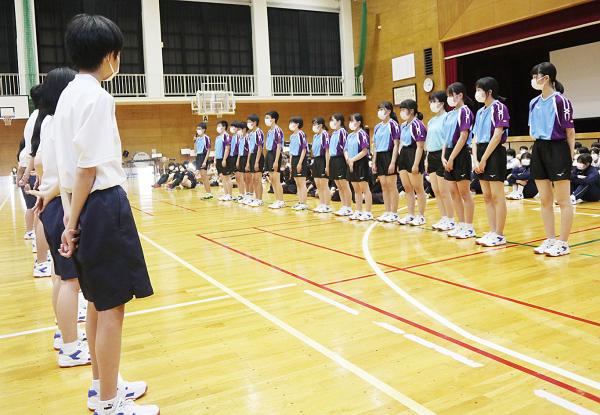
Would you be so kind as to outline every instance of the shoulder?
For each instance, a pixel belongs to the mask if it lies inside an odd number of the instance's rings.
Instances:
[[[560,93],[556,93],[553,98],[558,106],[559,105],[564,108],[570,108],[572,105],[569,99],[568,99],[563,95]]]
[[[541,94],[530,100],[529,107],[532,108],[541,98]]]

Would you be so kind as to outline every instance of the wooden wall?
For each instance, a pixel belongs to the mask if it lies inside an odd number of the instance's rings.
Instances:
[[[11,127],[4,126],[3,122],[0,121],[0,176],[4,176],[10,174],[10,170],[14,167],[17,167],[17,161],[16,156],[20,140],[23,138],[23,131],[26,120],[13,120]]]

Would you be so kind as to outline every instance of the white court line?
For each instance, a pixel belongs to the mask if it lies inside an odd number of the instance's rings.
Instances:
[[[593,214],[582,212],[577,212],[575,208],[573,212],[576,215],[590,216],[593,217],[600,217],[600,215],[598,214]],[[541,211],[541,207],[537,207],[539,208],[531,208],[531,210],[536,211]],[[559,213],[560,211],[561,210],[555,207],[554,210],[555,213]]]
[[[175,304],[157,307],[148,309],[125,313],[125,317],[140,315],[160,311],[178,308],[225,299],[230,297],[226,295],[222,296],[208,298],[186,302]],[[30,330],[0,335],[0,339],[12,338],[21,336],[26,335],[49,331],[53,331],[57,329],[57,325]]]
[[[579,415],[598,415],[597,413],[587,409],[581,406],[562,398],[555,395],[549,392],[539,389],[534,391],[535,395],[539,397],[547,400],[552,403]]]
[[[415,335],[405,333],[404,331],[394,325],[383,322],[373,322],[374,324],[379,326],[391,332],[402,335],[406,338],[421,345],[438,352],[442,354],[452,358],[457,361],[473,368],[482,367],[483,364],[476,362],[450,350],[421,338]]]
[[[257,291],[262,292],[264,292],[276,290],[290,287],[298,285],[295,283],[291,283],[289,284],[281,285],[263,288],[257,290]]]
[[[589,386],[600,391],[600,382],[585,377],[521,353],[500,345],[488,340],[475,335],[454,323],[435,311],[429,308],[395,284],[381,269],[374,260],[369,249],[368,243],[370,234],[377,224],[375,223],[368,228],[363,237],[362,243],[362,247],[364,255],[369,264],[381,280],[385,283],[393,290],[416,308],[434,320],[456,333],[474,342],[544,369]]]
[[[0,211],[2,210],[9,199],[11,195],[10,193],[9,193],[0,205]]]
[[[342,310],[354,315],[358,315],[359,313],[358,311],[341,303],[338,302],[323,295],[307,289],[308,290],[304,290],[305,293],[314,297],[320,300],[328,303]]]
[[[349,371],[409,409],[418,414],[425,414],[429,415],[435,413],[428,409],[361,368],[321,344],[250,301],[204,272],[189,263],[144,235],[140,233],[140,237],[147,242],[209,283],[218,288],[237,301],[256,313],[260,315],[289,334]]]

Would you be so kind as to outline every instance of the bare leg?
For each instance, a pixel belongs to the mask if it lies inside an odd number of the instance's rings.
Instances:
[[[88,302],[87,314],[86,319],[86,334],[88,341],[89,350],[91,359],[93,379],[95,380],[99,380],[99,372],[98,365],[96,357],[96,337],[98,317],[98,313],[93,302]]]
[[[496,226],[494,231],[499,235],[504,235],[504,228],[505,226],[507,213],[506,200],[504,193],[504,187],[503,183],[498,181],[490,182],[489,183],[491,189],[492,197],[492,201],[495,207],[496,216],[495,221]]]
[[[361,190],[360,183],[358,182],[351,182],[351,184],[354,190],[356,211],[362,211],[362,202],[363,196]]]
[[[372,196],[368,182],[360,182],[360,186],[362,194],[364,197],[365,209],[362,210],[366,212],[371,212],[372,208]]]
[[[448,182],[442,177],[435,177],[438,184],[438,187],[441,200],[444,207],[445,211],[447,217],[452,219],[454,216],[454,211],[449,189],[448,186]]]
[[[465,217],[463,200],[460,195],[458,187],[458,183],[453,181],[445,181],[448,185],[449,189],[454,210],[460,224],[465,222]]]
[[[306,204],[307,196],[306,178],[304,177],[296,177],[295,180],[297,188],[297,194],[299,199],[299,203],[304,204]]]
[[[567,242],[571,231],[573,219],[573,207],[570,201],[570,180],[562,180],[554,182],[554,187],[558,204],[559,204],[561,213],[561,222],[560,235],[559,239],[562,241]]]
[[[77,278],[68,280],[60,281],[60,288],[57,305],[57,314],[58,326],[61,331],[64,343],[71,343],[77,340],[78,299],[79,287],[79,283]]]
[[[58,302],[58,298],[60,290],[60,277],[56,275],[53,274],[52,277],[53,290],[52,291],[52,304],[54,313],[57,320],[58,321],[57,307]]]
[[[36,214],[35,216],[34,223],[35,229],[37,252],[36,257],[38,263],[45,262],[47,261],[47,254],[49,247],[45,237],[43,225]]]
[[[29,232],[33,230],[34,216],[34,214],[33,209],[27,209],[25,213],[25,219],[26,231]]]
[[[470,180],[462,180],[457,183],[457,187],[464,206],[464,210],[465,222],[471,225],[473,224],[474,208],[474,201],[472,195],[470,191]]]
[[[117,384],[121,352],[121,348],[122,326],[125,306],[121,305],[111,309],[98,312],[98,317],[95,349],[100,378],[100,399],[104,401],[115,398],[117,391]]]
[[[405,169],[400,172],[400,178],[404,189],[407,206],[407,210],[409,215],[414,216],[415,212],[415,196],[414,189],[409,178],[409,174]]]
[[[492,190],[490,186],[491,182],[484,180],[480,180],[480,182],[483,194],[489,226],[489,228],[492,232],[496,232],[497,223],[496,220],[496,209],[493,198]]]
[[[253,173],[254,177],[254,190],[256,197],[256,199],[261,200],[262,200],[263,192],[262,178],[262,174],[260,173]]]
[[[207,170],[201,170],[201,179],[206,193],[211,193],[210,182]]]
[[[553,203],[553,194],[552,183],[548,180],[535,180],[539,193],[540,197],[542,218],[547,238],[550,239],[554,239],[556,235],[555,232]]]
[[[419,210],[419,215],[423,216],[426,208],[427,200],[423,185],[423,177],[421,173],[415,174],[410,173],[408,176],[415,193],[417,199]]]
[[[391,212],[396,213],[397,213],[398,209],[399,199],[399,195],[397,187],[397,177],[398,176],[394,175],[393,176],[389,176],[389,181],[391,197]]]

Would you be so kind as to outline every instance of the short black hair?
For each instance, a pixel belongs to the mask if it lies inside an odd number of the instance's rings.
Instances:
[[[217,124],[217,125],[221,125],[223,128],[227,129],[229,124],[228,123],[226,120],[219,120]]]
[[[587,153],[581,155],[577,158],[577,162],[585,164],[591,164],[593,160],[591,156],[592,155]]]
[[[66,50],[72,64],[78,69],[91,70],[97,69],[108,54],[116,54],[121,51],[123,44],[123,35],[120,29],[114,22],[107,18],[100,15],[78,14],[72,18],[67,27],[64,40]]]
[[[258,115],[254,114],[250,114],[246,119],[256,123],[258,126],[259,120],[259,119]]]
[[[265,113],[265,116],[267,116],[267,115],[273,119],[274,119],[276,123],[278,122],[279,118],[279,114],[278,112],[273,110],[274,111],[269,111]]]
[[[574,148],[577,149],[582,147],[583,146],[581,142],[577,142],[577,140],[574,144]]]
[[[246,129],[246,130],[248,129],[247,124],[248,123],[243,122],[239,121],[241,122],[237,122],[235,126],[239,129]]]
[[[522,149],[528,150],[528,146],[524,145],[522,145],[518,148],[521,150]]]
[[[352,113],[349,118],[354,121],[360,123],[360,128],[364,128],[364,123],[362,114],[358,113]]]
[[[594,142],[596,143],[592,143],[591,146],[592,150],[594,148],[600,148],[600,142]]]
[[[578,149],[579,154],[588,154],[590,153],[590,149],[584,146],[583,146]]]
[[[302,117],[296,116],[290,118],[290,123],[294,123],[299,125],[298,126],[299,128],[303,128],[303,124],[304,124]]]
[[[35,109],[39,109],[39,108],[41,104],[42,88],[42,84],[38,84],[30,88],[30,95]]]
[[[322,126],[320,127],[326,131],[327,131],[327,126],[326,126],[324,118],[320,116],[316,116],[318,117],[313,118],[312,123],[314,125],[316,124]]]
[[[196,126],[200,128],[202,129],[205,130],[207,129],[207,123],[203,122],[200,123]]]
[[[515,157],[516,155],[516,151],[512,148],[508,148],[506,151],[507,156],[510,156],[508,155]]]

